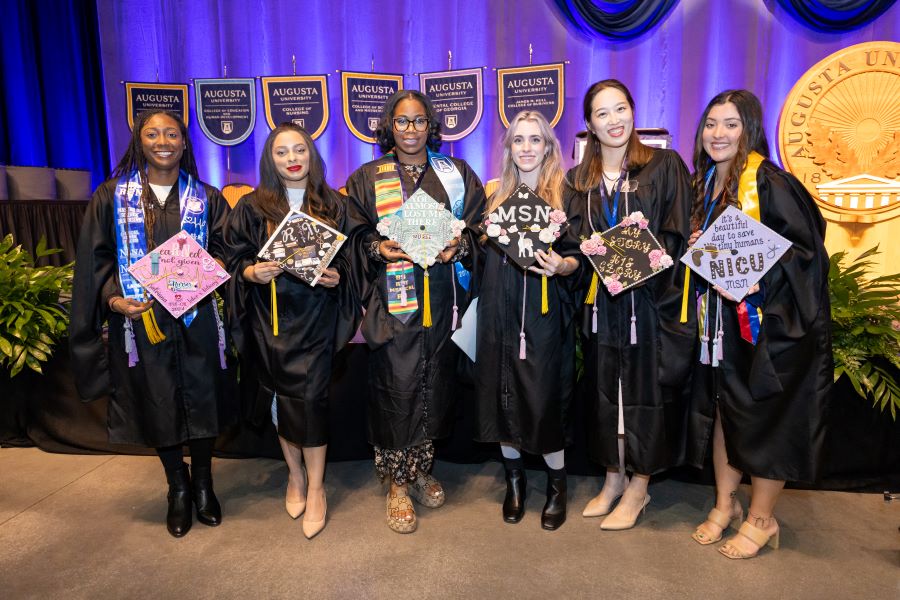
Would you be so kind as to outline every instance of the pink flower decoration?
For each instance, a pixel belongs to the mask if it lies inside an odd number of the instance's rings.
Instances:
[[[630,216],[626,216],[621,220],[620,225],[621,227],[625,227],[629,226],[634,225],[634,221],[632,220]]]
[[[491,220],[490,219],[486,219],[484,222],[485,225],[487,226],[492,224]]]
[[[508,233],[506,229],[501,228],[501,235],[507,235],[507,233]]]
[[[638,223],[639,228],[642,229],[647,229],[650,222],[646,219],[641,219]]]
[[[598,247],[596,254],[602,256],[606,254],[607,252],[607,248],[605,245],[601,244]]]
[[[654,262],[658,261],[663,254],[663,251],[659,249],[655,249],[650,252],[648,256],[651,262]]]
[[[563,210],[555,209],[550,212],[549,217],[550,221],[553,223],[561,224],[566,222],[567,218]]]
[[[604,278],[603,282],[608,291],[613,295],[617,295],[623,291],[623,285],[618,279],[618,275],[614,275]]]
[[[555,238],[559,238],[561,234],[560,233],[559,231],[555,232],[553,234]]]
[[[593,238],[589,238],[581,242],[580,247],[582,253],[588,256],[598,254],[598,249],[601,245]]]

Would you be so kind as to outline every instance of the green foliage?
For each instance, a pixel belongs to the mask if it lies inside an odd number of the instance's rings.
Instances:
[[[9,234],[0,243],[0,368],[8,369],[11,376],[16,376],[25,366],[41,374],[41,363],[48,359],[56,342],[67,332],[69,320],[67,306],[61,300],[61,295],[68,297],[71,291],[73,270],[73,263],[59,267],[35,267],[31,255],[19,246],[14,246],[13,236]],[[46,240],[42,238],[36,249],[36,258],[62,252],[58,249],[46,249]]]
[[[874,263],[869,258],[878,253],[878,245],[857,257],[846,269],[843,264],[847,252],[838,252],[831,256],[829,278],[835,370],[834,381],[845,375],[861,397],[869,399],[883,412],[889,408],[894,421],[900,408],[900,385],[896,382],[900,367],[900,273],[873,278],[866,278]]]

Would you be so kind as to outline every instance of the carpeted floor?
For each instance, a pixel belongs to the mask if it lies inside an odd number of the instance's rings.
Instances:
[[[224,524],[214,529],[196,523],[186,538],[174,539],[165,532],[165,487],[162,469],[155,457],[55,455],[35,449],[1,449],[0,454],[0,598],[110,598],[540,598],[550,600],[565,598],[900,598],[900,502],[884,504],[881,495],[787,490],[776,512],[782,527],[781,550],[765,550],[755,560],[731,561],[689,539],[692,530],[710,508],[712,488],[668,480],[651,485],[652,502],[635,529],[622,532],[601,532],[598,520],[584,520],[579,512],[599,488],[599,480],[570,476],[570,518],[558,532],[542,531],[539,522],[546,478],[541,471],[529,471],[527,515],[517,526],[502,523],[499,506],[504,490],[500,464],[461,465],[439,462],[434,473],[444,482],[449,502],[440,510],[419,509],[419,532],[405,536],[392,533],[384,523],[384,495],[368,462],[332,463],[327,474],[329,525],[311,542],[283,510],[284,462],[266,459],[214,460],[217,491],[224,510]]]

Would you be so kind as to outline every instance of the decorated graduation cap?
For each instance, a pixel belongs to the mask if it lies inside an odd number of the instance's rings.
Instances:
[[[290,211],[275,230],[258,255],[263,260],[277,262],[281,268],[310,285],[315,286],[324,271],[331,263],[346,239],[345,235],[301,211]]]
[[[229,275],[193,237],[184,231],[180,231],[130,266],[128,270],[131,274],[173,317],[178,318],[188,312],[200,301],[229,279]]]
[[[490,214],[484,224],[487,236],[502,249],[511,260],[524,269],[536,263],[535,252],[539,250],[547,252],[550,247],[562,234],[562,229],[566,222],[565,212],[553,208],[525,184],[520,184],[506,200]]]
[[[615,296],[642,283],[673,265],[673,260],[665,251],[659,242],[649,229],[649,222],[640,211],[636,211],[625,217],[615,226],[603,232],[595,232],[589,237],[581,242],[581,251],[589,260],[599,279],[610,294]]]
[[[424,327],[431,327],[432,323],[430,301],[430,289],[428,268],[435,264],[438,256],[450,240],[460,236],[465,226],[465,222],[456,218],[444,205],[419,187],[403,204],[401,209],[391,215],[383,217],[376,227],[380,234],[399,243],[402,249],[414,262],[424,269],[423,311],[422,322]],[[407,306],[408,302],[409,287],[413,285],[411,275],[405,278],[406,283],[400,285],[396,291],[389,289],[388,298],[389,305],[395,304],[403,307]],[[402,269],[407,265],[412,268],[407,261],[399,261],[388,266],[389,276],[391,267]]]

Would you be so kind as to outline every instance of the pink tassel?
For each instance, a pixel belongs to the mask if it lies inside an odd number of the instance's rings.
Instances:
[[[451,331],[455,331],[457,327],[458,319],[458,307],[454,304],[452,308],[452,316]]]
[[[717,348],[716,357],[718,361],[722,361],[724,357],[724,345],[723,341],[724,335],[724,331],[719,330],[717,337]]]
[[[524,332],[520,332],[519,360],[526,360],[526,336]]]
[[[709,339],[708,336],[702,336],[701,340],[700,363],[706,365],[710,364],[710,360],[708,346]]]
[[[637,321],[636,316],[632,315],[631,319],[630,334],[630,345],[637,345],[636,319]]]
[[[592,310],[592,333],[597,333],[598,328],[597,315],[597,308],[595,304]]]

